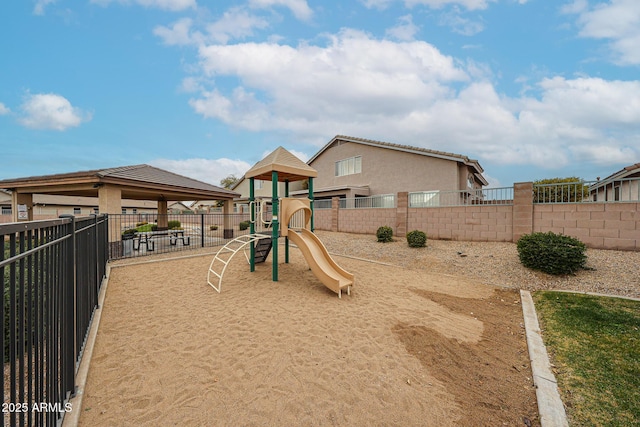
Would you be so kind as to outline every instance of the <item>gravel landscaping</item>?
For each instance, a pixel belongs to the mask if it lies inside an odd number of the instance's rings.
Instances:
[[[640,252],[591,249],[587,250],[587,269],[570,276],[554,276],[528,269],[521,265],[515,243],[505,242],[479,242],[428,240],[426,248],[410,248],[404,238],[395,237],[392,243],[378,243],[375,235],[367,235],[317,231],[316,233],[331,253],[341,255],[378,261],[408,268],[444,274],[458,275],[478,279],[484,283],[517,289],[536,290],[551,289],[598,293],[611,295],[640,298]]]

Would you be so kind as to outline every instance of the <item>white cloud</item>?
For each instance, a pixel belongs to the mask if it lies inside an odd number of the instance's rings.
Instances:
[[[215,22],[207,25],[207,32],[210,36],[210,40],[221,43],[226,43],[231,39],[242,39],[254,35],[254,29],[263,29],[268,27],[269,23],[263,18],[256,16],[241,8],[234,8],[227,11],[223,14],[222,18]]]
[[[469,10],[475,10],[486,9],[489,3],[495,2],[498,0],[360,0],[365,7],[370,8],[384,9],[395,2],[402,2],[406,7],[411,8],[417,5],[421,5],[429,7],[433,9],[440,9],[447,6],[461,6]],[[519,0],[520,5],[526,3],[526,0]]]
[[[399,23],[395,27],[389,28],[385,33],[392,38],[403,41],[409,41],[414,40],[415,36],[419,32],[419,27],[413,23],[412,15],[405,15],[398,19]]]
[[[49,4],[53,4],[58,0],[37,0],[33,10],[34,15],[44,15],[45,13],[45,9]]]
[[[312,17],[313,13],[306,0],[249,0],[249,4],[254,7],[263,8],[270,8],[274,6],[282,6],[288,8],[294,15],[297,19],[305,21],[309,20]]]
[[[193,159],[176,160],[164,159],[157,159],[149,162],[150,165],[204,182],[219,186],[222,179],[232,174],[239,178],[243,176],[244,174],[252,165],[244,161],[225,158],[215,159],[210,159],[197,158]]]
[[[29,128],[55,130],[62,131],[72,127],[78,127],[82,122],[91,120],[91,114],[85,113],[72,105],[67,99],[60,95],[54,94],[36,94],[34,95],[29,95],[21,107],[23,114],[19,120],[21,124]]]
[[[153,30],[154,35],[160,37],[166,45],[187,45],[197,43],[199,38],[197,34],[191,34],[192,19],[188,18],[183,18],[174,22],[170,27],[160,26],[156,26]]]
[[[640,3],[636,0],[612,0],[607,3],[599,3],[590,8],[587,2],[583,0],[578,0],[562,9],[565,13],[578,14],[579,36],[587,38],[608,40],[613,61],[621,65],[635,65],[640,64]]]
[[[148,8],[155,8],[172,11],[180,11],[197,7],[196,0],[91,0],[91,3],[107,6],[113,2],[117,2],[123,4],[129,4],[133,3]]]
[[[188,18],[182,18],[174,22],[169,26],[156,26],[153,31],[154,34],[162,39],[164,44],[169,45],[200,45],[204,43],[219,43],[226,44],[231,40],[248,38],[255,35],[255,29],[264,29],[269,27],[269,22],[265,19],[256,15],[252,14],[247,10],[242,8],[233,8],[228,10],[217,20],[204,26],[204,30],[197,30],[192,19]]]
[[[484,24],[478,20],[475,21],[464,17],[456,6],[451,12],[443,13],[439,20],[440,25],[447,26],[451,28],[455,32],[467,36],[472,36],[483,31],[484,29]]]
[[[5,115],[10,113],[11,112],[9,108],[5,106],[1,101],[0,103],[0,115]]]
[[[202,46],[199,51],[201,72],[191,86],[198,93],[189,101],[193,109],[201,115],[241,129],[287,133],[295,140],[322,145],[334,134],[344,134],[413,145],[470,155],[491,163],[528,164],[549,168],[559,168],[577,161],[596,164],[615,164],[624,159],[629,164],[640,160],[640,81],[611,81],[588,77],[569,79],[560,77],[529,81],[527,95],[509,97],[497,92],[490,80],[492,72],[485,64],[462,62],[443,54],[431,45],[421,41],[399,42],[377,39],[356,30],[345,30],[329,37],[326,45],[301,44],[295,47],[270,43],[248,43]],[[219,77],[230,80],[239,82],[230,87],[216,83]]]

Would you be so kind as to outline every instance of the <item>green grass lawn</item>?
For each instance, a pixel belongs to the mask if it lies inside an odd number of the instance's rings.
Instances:
[[[556,377],[563,401],[567,407],[570,425],[575,426],[640,426],[640,301],[557,292],[537,292],[533,295],[543,335],[544,341],[556,370]]]

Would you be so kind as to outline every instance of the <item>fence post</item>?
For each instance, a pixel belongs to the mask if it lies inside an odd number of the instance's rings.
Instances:
[[[340,198],[338,197],[332,197],[332,201],[331,210],[332,211],[331,220],[330,230],[333,232],[338,232],[339,230],[339,220],[338,222],[339,212]]]
[[[71,397],[75,396],[75,366],[76,344],[75,340],[76,322],[76,252],[76,224],[74,215],[64,214],[59,218],[70,219],[69,230],[70,238],[70,242],[67,242],[65,273],[66,278],[63,291],[62,302],[61,319],[62,323],[61,327],[62,385],[63,399],[68,392]]]
[[[533,233],[533,182],[524,182],[522,183],[514,183],[513,214],[513,234],[512,241],[517,242],[522,235]]]
[[[205,231],[204,227],[205,223],[204,218],[204,213],[199,214],[201,215],[201,247],[204,248],[205,241],[204,237],[205,235]]]
[[[407,233],[408,213],[408,192],[398,192],[396,197],[396,236],[400,236],[404,237]]]

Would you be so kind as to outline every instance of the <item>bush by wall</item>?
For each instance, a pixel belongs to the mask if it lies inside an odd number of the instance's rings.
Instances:
[[[250,221],[243,221],[239,223],[239,230],[244,230],[248,229],[250,225]]]
[[[379,242],[383,242],[383,243],[392,241],[393,233],[393,231],[391,227],[387,226],[382,226],[377,229],[377,230],[376,234],[378,243]]]
[[[521,263],[526,267],[554,275],[569,274],[573,273],[585,267],[586,259],[586,245],[577,239],[561,234],[536,232],[528,235],[524,235],[517,241],[517,249]]]
[[[181,226],[181,222],[178,220],[169,220],[168,223],[168,228],[171,229],[179,229]]]
[[[414,230],[409,232],[408,232],[406,236],[409,247],[425,247],[427,239],[426,233],[418,230]]]

